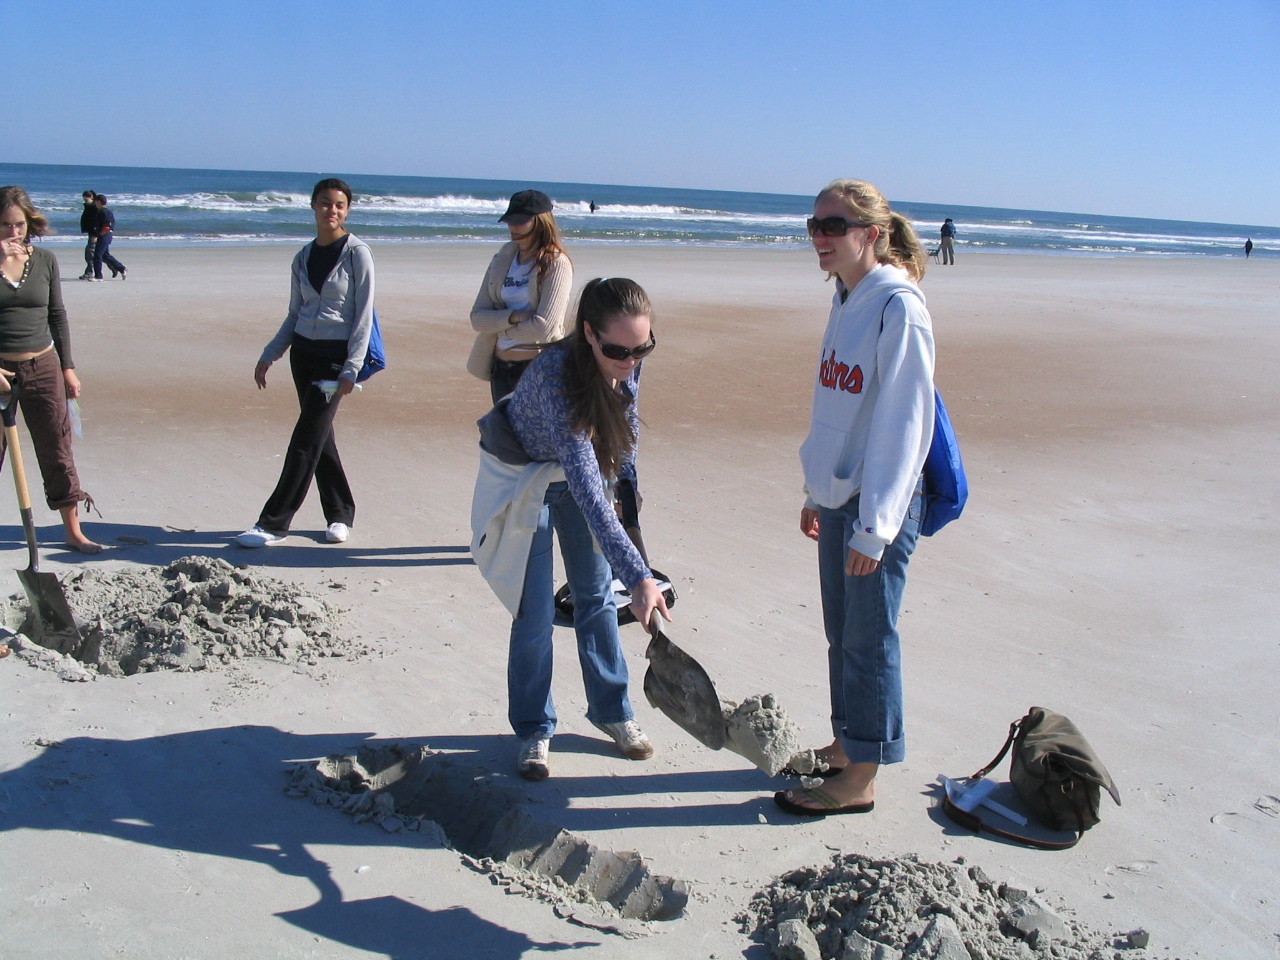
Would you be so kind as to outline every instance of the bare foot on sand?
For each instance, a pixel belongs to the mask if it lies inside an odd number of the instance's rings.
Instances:
[[[73,541],[69,535],[65,541],[67,547],[77,552],[88,555],[93,555],[100,554],[104,548],[99,544],[82,535],[79,539]]]
[[[82,531],[78,515],[78,505],[67,506],[60,509],[65,532],[65,542],[67,547],[77,552],[88,555],[100,554],[103,549],[101,545],[89,539]]]

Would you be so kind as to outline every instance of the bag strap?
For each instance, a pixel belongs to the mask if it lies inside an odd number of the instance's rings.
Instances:
[[[979,780],[987,776],[1004,758],[1008,752],[1018,732],[1027,717],[1023,717],[1011,723],[1007,739],[995,758],[982,768],[967,779],[971,781]]]
[[[953,803],[943,788],[942,808],[947,816],[959,825],[975,832],[985,832],[998,837],[1045,850],[1066,850],[1075,846],[1083,834],[1078,831],[1070,841],[1051,841],[1019,834],[996,827],[984,822],[976,813],[966,812]],[[993,767],[1000,758],[992,763]]]

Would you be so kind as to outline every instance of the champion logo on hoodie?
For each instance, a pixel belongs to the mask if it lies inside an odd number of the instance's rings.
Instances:
[[[850,366],[836,360],[836,353],[834,347],[829,355],[824,359],[820,366],[819,373],[819,381],[822,386],[829,389],[845,391],[854,394],[861,394],[863,385],[863,374],[859,365]]]

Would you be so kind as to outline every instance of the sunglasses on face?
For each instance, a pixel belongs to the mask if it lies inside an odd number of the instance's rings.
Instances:
[[[632,358],[641,360],[651,354],[656,347],[656,339],[651,332],[649,342],[636,348],[628,348],[616,344],[606,343],[597,337],[597,341],[602,355],[611,360],[622,362]]]
[[[848,221],[840,217],[833,217],[820,218],[811,217],[807,219],[806,224],[809,236],[813,237],[820,233],[826,237],[838,237],[846,235],[849,229],[869,226],[869,224]]]

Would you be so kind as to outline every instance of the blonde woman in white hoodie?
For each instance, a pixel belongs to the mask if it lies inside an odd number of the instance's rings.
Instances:
[[[836,280],[836,292],[817,363],[810,432],[800,451],[807,498],[800,515],[800,532],[818,542],[820,581],[830,678],[833,741],[816,752],[828,769],[823,786],[780,791],[774,798],[783,809],[803,817],[872,811],[876,780],[880,765],[902,761],[905,751],[899,642],[896,626],[908,560],[917,540],[921,515],[921,471],[932,439],[934,410],[934,348],[930,318],[917,283],[924,274],[924,252],[908,221],[893,211],[875,186],[859,180],[835,180],[818,195],[808,228],[820,268]]]

